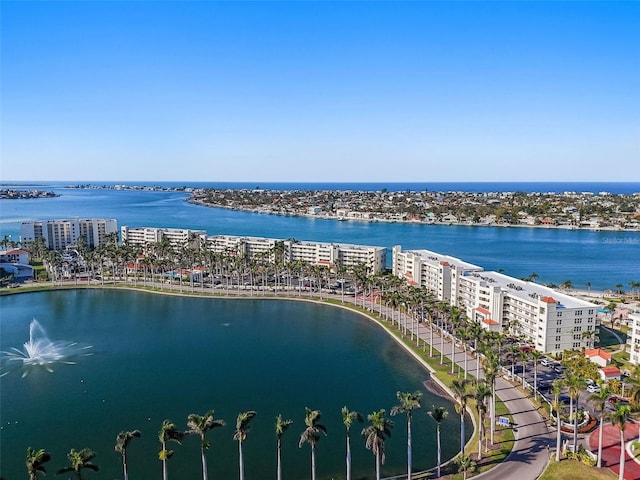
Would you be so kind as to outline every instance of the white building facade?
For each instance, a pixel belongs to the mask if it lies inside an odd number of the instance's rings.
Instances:
[[[27,244],[43,238],[47,248],[53,250],[63,250],[70,245],[75,245],[80,237],[84,237],[89,248],[95,248],[104,242],[107,235],[118,232],[116,219],[82,219],[76,218],[72,219],[43,220],[22,222],[21,227],[21,242]]]
[[[559,353],[567,349],[593,348],[599,325],[596,305],[532,282],[523,281],[495,272],[487,272],[478,267],[453,258],[422,250],[403,253],[399,247],[394,247],[393,274],[428,289],[440,300],[444,300],[462,309],[470,320],[480,323],[485,329],[495,331],[507,331],[519,336],[543,353]]]
[[[202,230],[180,229],[173,228],[141,227],[133,228],[126,226],[121,226],[121,242],[134,246],[140,246],[144,248],[151,244],[158,243],[166,239],[174,249],[180,248],[188,244],[197,244],[199,239],[202,235],[206,235],[206,231]]]
[[[638,312],[628,314],[629,326],[627,343],[630,358],[630,362],[636,365],[640,365],[640,313]]]

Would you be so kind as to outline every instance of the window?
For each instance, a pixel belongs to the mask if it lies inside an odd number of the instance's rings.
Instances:
[[[557,312],[557,317],[562,317],[562,312]]]
[[[562,331],[562,329],[561,328],[557,328],[556,331],[556,333],[561,333]]]

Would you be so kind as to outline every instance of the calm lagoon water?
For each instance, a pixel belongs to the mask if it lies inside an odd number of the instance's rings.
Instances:
[[[89,478],[121,478],[120,458],[114,451],[114,438],[120,430],[141,429],[143,436],[130,444],[129,452],[130,478],[161,478],[157,432],[165,417],[185,429],[187,415],[213,409],[228,425],[210,433],[209,465],[211,478],[237,478],[237,443],[232,440],[234,420],[239,411],[257,410],[245,447],[247,479],[275,477],[275,448],[274,421],[278,412],[295,421],[284,437],[284,472],[287,479],[309,478],[310,447],[298,448],[297,442],[304,427],[304,406],[321,410],[329,435],[320,441],[317,459],[319,479],[344,478],[344,432],[339,411],[343,405],[366,414],[381,408],[392,409],[397,391],[424,391],[424,409],[414,414],[414,465],[418,470],[435,466],[435,424],[425,413],[433,404],[446,405],[450,413],[443,426],[444,458],[453,457],[459,444],[459,421],[452,404],[426,391],[422,384],[429,376],[382,329],[353,313],[339,308],[294,301],[201,299],[118,291],[85,290],[35,293],[0,297],[2,316],[0,350],[18,347],[28,340],[29,324],[34,317],[45,327],[50,340],[71,340],[91,345],[94,355],[81,358],[76,365],[57,365],[53,374],[39,369],[22,378],[18,371],[0,378],[1,406],[0,473],[5,479],[24,478],[24,452],[28,446],[48,449],[54,456],[47,469],[50,473],[65,465],[68,449],[93,448],[100,471]],[[176,453],[169,463],[171,479],[195,479],[200,475],[199,441],[194,437],[172,447]],[[403,472],[406,467],[406,417],[397,415],[392,437],[388,442],[385,475]],[[354,478],[373,478],[374,458],[360,437],[361,425],[352,430]]]

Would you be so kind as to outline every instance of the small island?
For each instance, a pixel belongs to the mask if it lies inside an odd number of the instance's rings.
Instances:
[[[35,190],[27,190],[5,189],[0,189],[0,199],[25,199],[48,198],[53,198],[61,196],[53,191]]]

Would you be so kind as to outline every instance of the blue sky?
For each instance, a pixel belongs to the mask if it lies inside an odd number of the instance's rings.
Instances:
[[[1,180],[368,181],[640,181],[640,2],[227,2],[111,1],[103,2],[7,1],[1,1]]]

